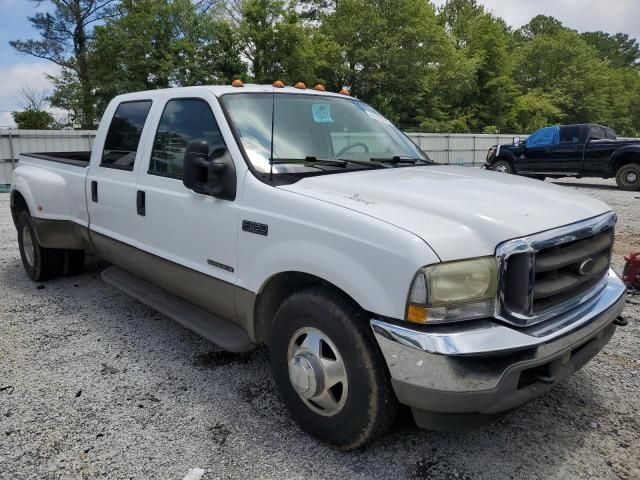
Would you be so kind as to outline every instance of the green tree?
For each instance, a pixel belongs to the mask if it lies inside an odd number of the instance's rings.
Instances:
[[[22,53],[49,60],[74,73],[79,86],[78,92],[80,99],[80,120],[84,128],[92,128],[95,119],[91,80],[91,73],[88,61],[88,52],[92,28],[95,23],[101,21],[110,14],[110,8],[115,0],[30,0],[36,7],[46,3],[51,3],[53,7],[53,13],[38,12],[28,19],[40,35],[40,39],[19,40],[11,41],[10,45]]]
[[[553,103],[561,107],[569,122],[597,122],[610,117],[611,104],[607,84],[610,72],[605,63],[597,57],[595,50],[579,37],[576,32],[566,29],[561,29],[552,34],[543,33],[536,35],[517,50],[516,56],[519,60],[515,75],[519,83],[526,91],[535,90],[551,95],[555,95],[559,99]]]
[[[640,47],[636,39],[631,37],[627,34],[619,33],[613,35],[599,31],[594,32],[585,32],[580,34],[581,38],[596,49],[599,57],[604,60],[611,66],[615,68],[628,67],[636,67],[640,65]]]
[[[473,82],[456,104],[457,116],[466,118],[469,128],[474,131],[482,131],[488,126],[495,126],[499,131],[513,124],[511,112],[517,88],[512,76],[513,64],[509,50],[510,46],[510,33],[505,23],[489,13],[475,0],[449,0],[439,11],[438,21],[444,26],[462,57],[476,67]]]
[[[403,127],[415,126],[420,112],[430,110],[435,100],[431,94],[438,83],[440,64],[448,64],[448,56],[454,51],[442,27],[437,24],[434,8],[428,3],[409,0],[400,0],[393,2],[386,0],[340,0],[330,12],[323,15],[320,33],[324,38],[322,58],[325,62],[321,69],[321,75],[333,89],[345,85],[351,86],[351,93],[370,103],[382,113]]]
[[[26,110],[22,111],[16,111],[12,112],[12,116],[16,124],[18,129],[35,129],[40,130],[51,129],[56,124],[55,120],[51,114],[45,111],[31,110]]]
[[[235,76],[244,74],[245,68],[239,57],[239,49],[235,47],[236,36],[226,21],[219,17],[214,10],[199,12],[190,0],[123,0],[117,9],[117,15],[96,28],[90,59],[93,69],[95,89],[101,110],[113,96],[127,92],[190,85],[228,83]]]
[[[298,10],[298,2],[282,0],[243,0],[239,6],[236,13],[238,36],[244,58],[248,60],[252,79],[257,83],[271,83],[279,78],[289,84],[299,81],[314,82],[317,59],[314,47],[313,29],[306,27]]]
[[[529,23],[523,26],[515,32],[517,39],[522,42],[531,40],[539,35],[555,35],[561,31],[570,30],[563,26],[561,22],[553,17],[542,15],[538,15],[533,17]]]
[[[53,107],[59,108],[69,112],[69,119],[71,124],[82,123],[81,120],[83,116],[83,106],[82,85],[74,71],[64,68],[58,76],[48,76],[53,86],[53,92],[49,98],[49,104]],[[92,97],[92,103],[94,102]]]
[[[547,93],[534,89],[516,98],[513,108],[513,114],[519,126],[518,131],[526,133],[532,132],[538,129],[552,124],[559,123],[564,117],[561,107],[557,104],[559,92]]]

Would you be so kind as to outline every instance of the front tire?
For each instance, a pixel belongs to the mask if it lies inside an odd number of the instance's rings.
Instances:
[[[621,166],[616,173],[616,184],[620,189],[628,191],[636,191],[640,190],[640,164],[636,163],[629,163]]]
[[[492,170],[503,173],[507,173],[512,174],[514,170],[512,164],[507,160],[497,160],[492,166]]]
[[[321,440],[344,450],[357,449],[386,431],[395,418],[398,406],[384,361],[376,345],[366,317],[360,309],[345,297],[321,288],[314,287],[294,294],[283,303],[276,314],[271,332],[270,351],[272,372],[281,397],[294,419],[302,429]]]
[[[56,249],[48,249],[41,246],[38,241],[32,219],[27,211],[22,211],[18,216],[16,225],[18,232],[18,240],[20,253],[24,268],[31,279],[38,282],[53,278],[61,274],[64,266],[64,251]]]

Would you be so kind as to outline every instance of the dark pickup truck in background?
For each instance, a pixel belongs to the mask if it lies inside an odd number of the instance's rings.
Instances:
[[[618,187],[624,190],[640,190],[640,139],[628,140],[617,140],[615,132],[610,128],[595,124],[578,124],[572,125],[545,127],[531,134],[524,142],[515,137],[512,145],[497,145],[490,148],[487,154],[485,168],[506,173],[510,173],[537,178],[586,177],[615,178]]]

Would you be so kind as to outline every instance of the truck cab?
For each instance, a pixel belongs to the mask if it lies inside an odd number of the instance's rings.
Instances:
[[[24,267],[31,279],[41,281],[80,271],[85,253],[97,255],[112,264],[100,274],[107,283],[192,329],[228,351],[247,351],[262,343],[269,346],[273,378],[283,400],[298,424],[317,438],[346,450],[358,448],[382,433],[392,424],[400,404],[409,405],[418,425],[434,429],[455,429],[489,419],[547,391],[590,360],[611,339],[624,304],[624,285],[610,267],[616,217],[607,205],[569,190],[525,178],[431,162],[406,136],[369,105],[348,96],[298,87],[236,84],[232,86],[195,87],[132,93],[116,97],[106,109],[91,152],[21,155],[12,186],[11,207]]]

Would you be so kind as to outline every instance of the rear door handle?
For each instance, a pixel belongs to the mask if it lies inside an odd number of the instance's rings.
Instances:
[[[138,190],[137,192],[136,201],[137,211],[138,215],[145,216],[146,212],[145,209],[146,205],[146,196],[144,191]]]
[[[91,198],[93,202],[97,203],[98,201],[98,186],[97,181],[93,180],[92,182],[91,180]]]

